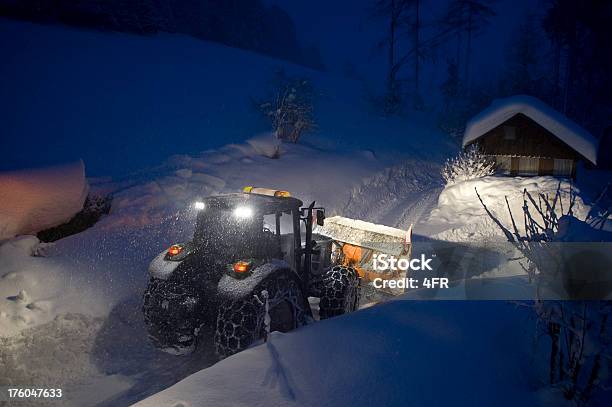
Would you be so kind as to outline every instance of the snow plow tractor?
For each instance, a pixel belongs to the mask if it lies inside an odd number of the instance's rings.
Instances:
[[[342,251],[344,243],[333,238],[325,228],[325,210],[312,204],[306,207],[286,191],[247,187],[242,192],[208,197],[194,204],[197,214],[195,232],[191,241],[173,245],[154,259],[149,266],[150,281],[143,297],[144,318],[150,339],[157,348],[173,354],[189,354],[206,338],[212,340],[217,354],[222,358],[242,350],[264,337],[268,331],[286,332],[314,320],[308,297],[319,297],[319,318],[323,319],[357,310],[359,303],[362,280],[367,277],[363,260],[352,251],[349,255]],[[332,232],[345,233],[347,228],[334,227]],[[322,234],[313,232],[313,226],[321,229]],[[372,250],[364,248],[364,253],[371,254]]]

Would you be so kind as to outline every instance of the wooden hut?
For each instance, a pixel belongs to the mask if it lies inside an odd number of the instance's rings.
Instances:
[[[477,142],[481,151],[495,160],[499,173],[510,175],[552,175],[566,177],[574,177],[577,162],[581,160],[596,165],[598,141],[588,132],[577,124],[534,97],[519,95],[503,99],[495,100],[491,105],[468,122],[463,139],[463,147]]]

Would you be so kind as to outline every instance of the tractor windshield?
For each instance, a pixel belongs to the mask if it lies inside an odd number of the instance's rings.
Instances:
[[[264,225],[264,216],[247,208],[238,207],[233,210],[213,209],[199,213],[194,240],[198,246],[234,258],[266,257],[276,255],[280,249],[273,229],[269,229],[268,225]]]

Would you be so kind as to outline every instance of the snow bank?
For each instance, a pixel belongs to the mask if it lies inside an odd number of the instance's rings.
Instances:
[[[267,133],[262,135],[251,138],[246,141],[257,153],[268,158],[276,158],[279,156],[281,147],[281,141],[273,134]]]
[[[32,233],[64,223],[82,209],[88,190],[88,186],[86,182],[83,161],[71,164],[45,168],[6,172],[0,173],[0,240],[10,238],[17,235]]]
[[[539,192],[548,194],[552,199],[561,181],[561,194],[566,212],[569,201],[570,182],[547,176],[535,177],[506,177],[491,176],[473,180],[465,181],[448,187],[443,190],[438,199],[438,205],[430,214],[428,222],[445,230],[435,236],[439,239],[453,241],[468,241],[505,240],[503,233],[491,220],[486,213],[476,194],[476,187],[485,204],[498,219],[508,227],[512,226],[506,203],[504,197],[507,197],[511,209],[519,230],[524,233],[523,210],[523,190],[527,189],[533,195]],[[580,196],[580,192],[574,184],[573,191],[578,195],[573,210],[576,217],[582,219],[586,217],[590,208],[584,203]],[[556,211],[561,215],[561,209],[559,204]]]
[[[50,258],[46,257],[53,249],[54,244],[41,243],[35,236],[22,236],[7,241],[0,246],[0,337],[7,337],[12,336],[27,328],[33,327],[50,321],[58,315],[64,313],[85,310],[89,313],[95,313],[99,311],[98,307],[92,305],[93,296],[87,286],[79,276],[70,276],[70,268]]]
[[[596,165],[598,142],[588,131],[536,98],[525,95],[518,95],[506,98],[494,100],[492,105],[474,117],[467,123],[463,141],[463,147],[470,143],[520,112],[530,118],[555,135],[560,139],[594,164]]]
[[[344,206],[353,185],[381,168],[385,164],[375,160],[365,162],[353,156],[352,152],[324,151],[303,145],[287,144],[282,146],[284,152],[276,159],[272,160],[259,152],[248,142],[240,144],[231,144],[215,150],[210,150],[191,156],[181,155],[173,156],[151,174],[145,174],[144,178],[122,188],[116,185],[117,190],[113,194],[113,206],[111,215],[102,220],[100,226],[120,225],[134,227],[157,224],[165,220],[178,217],[194,219],[196,213],[189,213],[194,201],[202,197],[222,193],[240,192],[244,186],[251,185],[286,190],[309,204],[313,199],[332,213]],[[100,184],[96,188],[104,189],[106,185]]]
[[[190,376],[173,386],[135,405],[139,407],[180,406],[316,406],[366,406],[435,405],[498,406],[537,405],[535,393],[530,393],[529,384],[534,369],[527,354],[531,348],[532,338],[524,334],[526,315],[515,309],[513,305],[500,302],[435,302],[394,301],[345,316],[319,322],[286,334],[273,333],[269,342],[244,351]]]

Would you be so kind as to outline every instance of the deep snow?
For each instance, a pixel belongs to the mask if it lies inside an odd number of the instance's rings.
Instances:
[[[516,310],[515,305],[502,302],[483,303],[473,302],[434,302],[393,301],[385,304],[359,311],[354,314],[320,322],[287,334],[273,333],[269,342],[242,352],[218,363],[137,404],[141,407],[158,406],[314,406],[402,406],[406,405],[501,406],[528,406],[547,405],[538,400],[537,375],[528,352],[533,342],[528,330],[534,323],[526,310]]]
[[[585,219],[591,207],[583,201],[579,187],[568,180],[554,178],[549,176],[529,177],[510,177],[488,176],[482,178],[466,181],[446,187],[439,196],[437,206],[429,215],[427,223],[430,230],[439,231],[434,237],[448,241],[504,241],[505,237],[485,212],[476,194],[476,189],[485,204],[504,225],[511,226],[511,219],[505,199],[507,197],[510,209],[520,232],[524,233],[523,210],[523,190],[525,189],[532,194],[540,192],[552,198],[560,186],[561,200],[567,211],[567,205],[570,201],[570,192],[577,195],[573,210],[576,217],[580,219]],[[556,209],[558,217],[562,214],[561,209],[562,205],[558,205]]]

